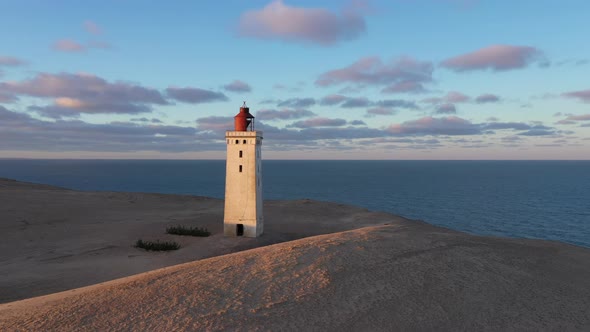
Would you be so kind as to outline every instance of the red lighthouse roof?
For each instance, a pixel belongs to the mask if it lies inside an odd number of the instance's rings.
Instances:
[[[249,113],[249,109],[246,105],[246,104],[245,100],[244,103],[242,107],[240,107],[240,112],[234,117],[235,127],[235,131],[247,131],[249,126],[253,123],[254,116]]]

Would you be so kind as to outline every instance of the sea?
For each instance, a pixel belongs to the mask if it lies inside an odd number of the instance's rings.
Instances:
[[[590,248],[590,161],[357,161],[263,160],[263,199],[280,200],[309,199],[342,203],[363,207],[375,211],[382,211],[473,234],[507,237],[553,240]],[[0,177],[53,185],[79,190],[98,191],[148,192],[174,194],[185,194],[224,198],[225,160],[61,160],[1,159],[0,164]]]

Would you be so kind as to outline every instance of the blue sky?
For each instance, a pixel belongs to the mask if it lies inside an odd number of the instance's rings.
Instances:
[[[590,45],[587,41],[589,2],[581,1],[394,0],[390,1],[173,1],[5,1],[1,3],[0,64],[0,157],[51,158],[143,158],[198,159],[225,158],[224,133],[245,99],[256,117],[257,128],[264,131],[264,159],[590,159]]]

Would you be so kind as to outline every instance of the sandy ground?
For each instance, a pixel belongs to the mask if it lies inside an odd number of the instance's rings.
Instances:
[[[305,200],[295,201],[267,201],[264,206],[265,232],[261,238],[227,238],[223,236],[223,201],[204,197],[136,193],[84,192],[69,190],[43,185],[0,179],[0,277],[0,303],[72,289],[177,264],[313,235],[324,234],[372,225],[405,220],[391,215],[343,205]],[[181,244],[181,250],[170,252],[148,252],[132,247],[138,238],[146,240],[173,240]],[[165,235],[166,226],[178,225],[207,227],[213,236],[205,238]]]
[[[590,249],[546,241],[478,237],[393,216],[335,204],[304,201],[271,202],[265,206],[269,243],[344,228],[352,230],[300,239],[178,265],[82,288],[0,305],[0,331],[83,331],[134,330],[140,331],[213,330],[383,331],[400,330],[470,331],[527,330],[590,330]],[[24,185],[20,187],[5,183],[1,190],[2,231],[10,231],[12,247],[2,246],[0,290],[23,287],[30,292],[47,289],[63,283],[56,279],[47,284],[43,282],[47,276],[70,278],[70,283],[102,270],[149,269],[173,260],[193,259],[220,254],[262,244],[264,239],[228,239],[218,236],[222,228],[214,225],[220,218],[221,202],[203,198],[140,194],[84,193]],[[187,239],[179,253],[147,254],[129,246],[138,233],[161,238],[162,225],[190,222],[210,225],[215,235],[206,239]],[[12,207],[6,205],[5,198],[16,196],[19,191]],[[71,207],[66,218],[63,209],[66,203]],[[372,223],[381,226],[354,228]],[[34,232],[35,225],[47,232]],[[16,272],[21,278],[7,278]],[[57,231],[64,222],[65,230]],[[90,247],[103,249],[88,251]]]

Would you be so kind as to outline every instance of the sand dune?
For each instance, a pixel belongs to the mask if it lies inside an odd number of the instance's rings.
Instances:
[[[368,224],[368,220],[379,221],[380,225],[309,237],[182,264],[82,288],[0,305],[0,330],[45,331],[92,331],[123,330],[154,331],[189,330],[334,330],[384,330],[466,330],[590,330],[590,249],[546,241],[495,238],[474,236],[392,216],[371,213],[360,209],[325,203],[298,201],[274,203],[282,206],[268,223],[282,216],[287,219],[282,237],[298,236],[298,221],[304,224],[305,233],[312,233],[304,221],[320,221],[318,229],[329,229],[333,218],[340,216],[349,229],[354,228],[355,220]],[[218,201],[187,197],[174,197],[140,194],[143,200],[156,200],[172,211],[175,204],[195,205],[202,200],[214,206]],[[185,248],[196,251],[200,244],[191,242]],[[232,250],[251,243],[242,243],[222,250]],[[340,214],[341,210],[354,216],[348,219]],[[132,194],[92,193],[98,195],[128,195]],[[124,205],[119,198],[114,206]],[[128,211],[120,207],[114,212]],[[268,237],[273,237],[279,226]],[[201,210],[191,210],[195,215]]]

